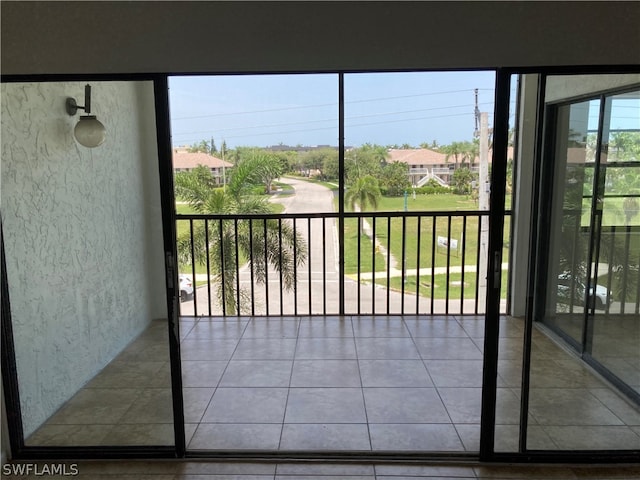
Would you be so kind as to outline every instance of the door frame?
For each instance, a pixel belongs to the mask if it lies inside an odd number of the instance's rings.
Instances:
[[[529,254],[529,271],[527,286],[527,298],[521,394],[521,407],[519,451],[515,453],[494,453],[491,458],[496,461],[559,463],[571,462],[580,463],[618,463],[622,462],[637,463],[640,457],[640,450],[531,450],[527,448],[528,413],[529,407],[531,354],[533,322],[539,320],[540,311],[544,311],[544,300],[542,296],[546,289],[546,261],[548,254],[548,203],[552,195],[552,186],[542,180],[550,178],[550,160],[554,155],[557,106],[595,98],[605,98],[605,94],[612,91],[594,92],[546,104],[545,97],[547,78],[551,76],[566,75],[630,74],[640,72],[639,66],[615,68],[605,72],[598,68],[566,68],[519,70],[520,73],[540,73],[538,89],[538,106],[536,122],[536,143],[535,147],[532,209],[530,222],[532,244]],[[586,362],[601,373],[602,372],[589,356],[583,356]],[[617,92],[637,90],[638,85],[614,90]],[[599,134],[601,130],[603,104],[600,105]],[[598,145],[602,140],[599,135]]]

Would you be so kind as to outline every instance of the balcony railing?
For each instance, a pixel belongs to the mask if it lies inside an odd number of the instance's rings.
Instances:
[[[446,212],[407,212],[345,213],[341,218],[338,213],[253,215],[177,215],[180,257],[180,273],[192,276],[194,287],[193,299],[181,302],[181,314],[186,315],[257,315],[275,316],[292,315],[385,314],[479,314],[485,311],[486,255],[489,215],[487,211],[450,211]],[[507,264],[503,264],[503,296],[500,310],[506,312]],[[301,242],[292,244],[283,241],[283,229],[294,232]],[[507,240],[509,228],[506,224],[505,229]],[[226,241],[226,248],[219,248]]]

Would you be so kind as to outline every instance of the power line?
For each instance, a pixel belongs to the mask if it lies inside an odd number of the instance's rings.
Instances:
[[[337,118],[330,118],[332,119],[315,120],[274,124],[269,124],[235,127],[215,129],[216,133],[238,130],[246,130],[260,128],[269,128],[294,125],[299,125],[329,122],[337,122]],[[428,111],[445,110],[456,108],[467,108],[470,106],[468,105],[460,105],[441,107],[436,107],[424,109],[418,109],[393,112],[387,112],[363,115],[358,115],[347,117],[344,120],[376,117],[383,116],[398,115],[408,113],[412,113]],[[212,129],[207,129],[209,130],[176,133],[174,136],[198,134],[199,133],[210,133]],[[494,102],[486,102],[479,105],[490,105]]]
[[[305,105],[279,108],[240,112],[234,112],[220,113],[196,116],[180,117],[172,118],[172,121],[203,118],[227,116],[251,114],[293,110],[333,106],[337,106],[338,104],[334,102],[332,103]],[[345,104],[351,104],[372,102],[405,98],[411,98],[425,96],[441,95],[468,92],[473,90],[465,89],[463,90],[457,90],[438,92],[434,92],[418,94],[406,95],[390,97],[382,97],[345,102]],[[492,89],[480,89],[483,90],[494,90]]]
[[[368,126],[389,124],[390,123],[399,123],[409,121],[436,119],[463,116],[470,116],[474,113],[462,113],[458,114],[444,115],[432,117],[422,117],[406,119],[393,120],[385,122],[376,122],[361,124],[357,124],[345,125],[345,128],[354,128]],[[285,131],[237,135],[225,136],[225,140],[238,138],[273,135],[281,135],[293,133],[317,131],[330,130],[337,130],[337,126],[330,127],[323,127],[308,129],[302,129]]]

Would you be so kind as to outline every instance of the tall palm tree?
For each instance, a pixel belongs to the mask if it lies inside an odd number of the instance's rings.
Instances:
[[[475,164],[477,158],[479,158],[480,152],[480,146],[479,139],[475,139],[471,142],[468,141],[462,142],[463,147],[462,156],[462,164],[466,161],[471,165]]]
[[[270,219],[250,220],[251,215],[273,213],[266,198],[251,194],[252,187],[260,180],[260,161],[251,159],[234,167],[227,188],[213,188],[203,173],[184,172],[176,175],[176,195],[187,202],[196,213],[203,214],[226,214],[242,216],[236,221],[232,219],[209,222],[209,232],[205,231],[204,222],[195,221],[193,231],[193,260],[191,256],[191,232],[186,232],[179,237],[177,243],[179,262],[183,264],[194,262],[206,265],[208,252],[211,273],[217,286],[216,293],[219,303],[224,306],[227,316],[240,313],[239,297],[242,304],[248,293],[237,290],[237,267],[246,260],[258,283],[265,283],[267,276],[267,269],[271,267],[282,272],[283,286],[286,290],[292,289],[295,281],[294,264],[301,265],[307,261],[307,247],[301,236],[294,231],[291,223]]]
[[[464,161],[464,155],[465,149],[464,142],[459,142],[455,141],[448,145],[443,145],[440,149],[441,152],[445,154],[445,160],[447,164],[452,156],[455,164],[454,168],[458,168],[458,162],[460,158]]]
[[[354,183],[349,187],[345,193],[345,201],[352,211],[356,211],[357,208],[361,211],[367,210],[370,207],[377,208],[379,201],[381,197],[381,193],[377,179],[369,174],[356,179]],[[362,230],[362,217],[359,218],[360,228]]]

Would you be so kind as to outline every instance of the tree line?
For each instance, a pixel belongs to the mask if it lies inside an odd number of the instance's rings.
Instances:
[[[242,163],[243,159],[253,156],[260,151],[265,162],[265,191],[270,193],[272,180],[283,174],[294,174],[330,182],[338,182],[340,174],[337,149],[331,147],[312,149],[307,151],[287,150],[274,151],[262,148],[241,146],[229,150],[224,141],[218,151],[212,138],[211,141],[203,140],[188,147],[190,152],[202,152],[217,156],[235,165]],[[412,186],[409,177],[409,167],[406,163],[389,161],[389,149],[394,148],[407,149],[416,148],[408,144],[398,145],[380,145],[367,143],[359,147],[350,149],[345,152],[344,179],[347,187],[354,184],[361,178],[368,175],[375,179],[382,194],[386,196],[400,196]],[[420,144],[419,148],[429,148],[445,155],[445,161],[456,164],[455,172],[451,180],[451,192],[459,194],[471,194],[473,182],[477,176],[469,167],[475,163],[479,155],[479,143],[477,139],[471,141],[456,141],[446,145],[438,145],[436,141]],[[440,192],[443,188],[433,182],[427,185],[429,191]]]

